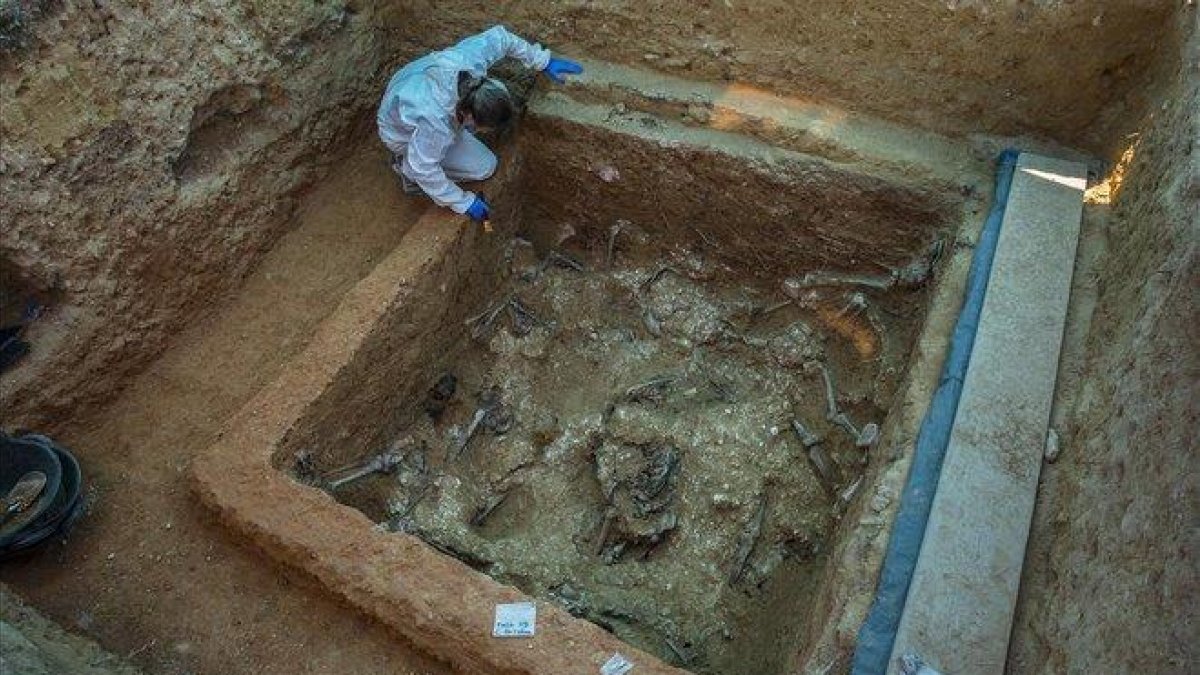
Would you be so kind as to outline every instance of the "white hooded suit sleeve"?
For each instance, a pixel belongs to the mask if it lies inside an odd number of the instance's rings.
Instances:
[[[450,49],[471,64],[474,75],[482,75],[491,66],[504,57],[515,58],[528,68],[539,71],[545,68],[551,57],[550,51],[536,44],[532,44],[513,34],[501,26],[495,26],[481,33],[464,39]]]
[[[475,194],[464,190],[446,176],[442,163],[448,149],[454,138],[454,132],[443,124],[424,121],[417,125],[405,153],[401,169],[405,176],[419,185],[426,194],[437,204],[449,208],[459,214],[465,213],[475,199]]]

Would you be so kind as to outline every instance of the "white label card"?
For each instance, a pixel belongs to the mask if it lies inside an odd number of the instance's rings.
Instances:
[[[607,662],[601,666],[600,671],[601,675],[624,675],[633,669],[633,664],[619,653],[615,653]]]
[[[496,606],[493,630],[493,637],[531,637],[535,635],[536,613],[536,607],[534,603],[528,602],[524,603],[500,604]]]

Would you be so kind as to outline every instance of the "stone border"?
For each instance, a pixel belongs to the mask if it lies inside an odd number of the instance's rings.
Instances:
[[[316,578],[329,591],[397,631],[418,648],[467,672],[552,675],[594,675],[615,651],[634,661],[638,675],[685,673],[550,603],[537,601],[441,553],[412,535],[383,532],[361,512],[339,503],[320,490],[299,484],[271,465],[273,456],[294,426],[366,344],[377,324],[387,315],[421,299],[420,286],[436,276],[437,268],[469,235],[460,217],[432,207],[417,221],[398,247],[348,293],[336,310],[322,322],[307,348],[272,382],[231,419],[217,442],[195,461],[191,471],[196,495],[228,525],[278,562]],[[533,600],[539,605],[536,638],[498,640],[489,636],[495,603]]]

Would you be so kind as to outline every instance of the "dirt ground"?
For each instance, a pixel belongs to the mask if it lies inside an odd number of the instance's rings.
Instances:
[[[335,306],[344,292],[394,246],[427,203],[400,196],[377,148],[360,149],[308,195],[297,227],[281,241],[228,305],[197,321],[156,364],[143,373],[102,415],[71,421],[58,437],[82,459],[93,507],[64,547],[52,546],[25,561],[7,563],[0,571],[0,579],[63,626],[87,635],[151,673],[443,673],[445,668],[413,653],[382,627],[327,598],[321,590],[281,576],[279,568],[239,545],[196,504],[186,485],[186,468],[193,455],[208,446],[226,418],[275,375],[286,360],[303,346],[312,328]]]
[[[491,304],[502,309],[516,296],[530,325],[480,319],[475,335],[442,356],[443,345],[421,345],[430,361],[446,358],[458,386],[430,415],[414,411],[396,444],[408,453],[396,477],[367,479],[336,494],[390,529],[411,532],[496,578],[599,624],[631,644],[696,673],[783,673],[796,643],[806,643],[802,624],[809,615],[789,608],[811,606],[844,505],[836,495],[861,484],[867,454],[848,432],[825,421],[827,401],[815,363],[831,372],[839,407],[861,425],[883,421],[879,403],[891,401],[919,322],[922,304],[923,292],[872,295],[869,310],[849,311],[844,290],[804,308],[778,307],[777,291],[753,288],[742,270],[727,270],[683,248],[671,262],[676,271],[649,285],[663,259],[647,259],[635,241],[622,243],[640,262],[627,262],[624,249],[609,269],[603,249],[569,248],[585,270],[542,269],[531,245],[518,246],[509,283],[493,293]],[[830,475],[813,470],[787,425],[799,418],[823,439]],[[488,420],[467,446],[461,444],[477,407],[476,394],[493,391],[507,422],[492,434]],[[828,316],[856,329],[852,340],[823,322]],[[738,564],[735,551],[748,536],[749,547]],[[764,519],[753,526],[756,504]],[[611,523],[603,526],[607,497]]]
[[[1200,553],[1200,474],[1195,431],[1200,414],[1200,355],[1196,348],[1198,225],[1200,221],[1200,158],[1193,140],[1200,137],[1200,91],[1194,64],[1200,61],[1200,34],[1194,35],[1170,96],[1146,121],[1144,131],[1128,152],[1110,214],[1097,233],[1103,251],[1094,273],[1094,311],[1087,325],[1082,357],[1068,373],[1061,370],[1059,410],[1062,458],[1043,470],[1010,652],[1010,673],[1110,672],[1193,673],[1200,662],[1197,557]]]
[[[253,0],[212,0],[191,5],[158,1],[142,3],[50,3],[57,11],[32,27],[29,49],[0,61],[3,159],[0,163],[0,274],[62,294],[61,338],[47,330],[43,349],[0,392],[7,423],[44,422],[81,457],[94,506],[68,544],[0,568],[0,578],[44,613],[153,673],[444,673],[446,669],[410,652],[395,636],[243,547],[196,505],[186,485],[187,463],[218,434],[225,420],[275,375],[352,284],[397,243],[424,204],[400,197],[374,148],[360,150],[309,195],[304,217],[281,240],[292,190],[322,170],[323,157],[375,103],[379,82],[398,61],[499,20],[566,53],[650,67],[673,74],[841,104],[907,124],[958,134],[1013,133],[1108,154],[1163,101],[1157,133],[1142,145],[1129,199],[1105,227],[1107,246],[1078,397],[1062,430],[1065,455],[1045,476],[1043,491],[1057,498],[1038,505],[1013,650],[1013,672],[1186,672],[1195,661],[1195,439],[1195,208],[1199,182],[1193,145],[1197,122],[1179,103],[1196,101],[1195,87],[1158,98],[1184,25],[1195,26],[1195,4],[1157,0],[987,3],[971,0],[751,3],[744,0],[556,3],[364,2],[303,4]],[[1196,77],[1194,50],[1183,76]]]

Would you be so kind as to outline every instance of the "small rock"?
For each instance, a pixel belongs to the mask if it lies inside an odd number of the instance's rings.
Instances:
[[[880,435],[880,430],[878,424],[871,422],[863,427],[856,442],[856,446],[861,449],[868,449],[872,447],[878,442]]]
[[[891,501],[890,496],[881,492],[874,495],[871,502],[871,510],[876,513],[881,513],[890,505]]]
[[[1058,458],[1061,451],[1059,436],[1055,429],[1050,428],[1047,433],[1044,452],[1045,460],[1049,463],[1054,463]]]
[[[602,180],[607,183],[612,183],[620,179],[619,171],[613,166],[606,165],[601,167],[597,170],[597,174],[600,178]]]
[[[719,510],[733,510],[739,507],[739,502],[729,494],[717,492],[710,497],[713,507]]]
[[[702,125],[708,124],[711,119],[711,112],[707,107],[695,104],[689,104],[685,110],[684,117]]]

